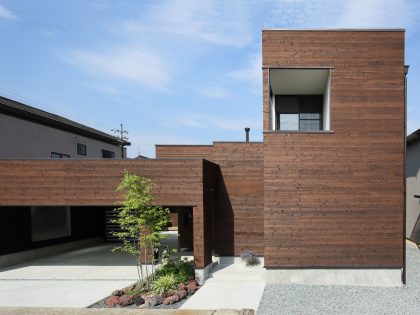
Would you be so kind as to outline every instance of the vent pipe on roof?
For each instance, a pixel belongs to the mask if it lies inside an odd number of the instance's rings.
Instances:
[[[245,127],[246,137],[246,142],[249,142],[249,134],[250,128],[249,127]]]

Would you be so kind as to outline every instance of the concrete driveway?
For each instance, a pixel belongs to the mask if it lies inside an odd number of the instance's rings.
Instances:
[[[260,264],[255,266],[247,266],[237,258],[232,261],[227,257],[221,257],[219,263],[213,270],[210,277],[199,290],[179,308],[183,310],[194,309],[202,309],[206,310],[215,309],[257,309],[263,293],[265,285],[265,270],[263,267],[264,263],[262,258]]]
[[[5,268],[0,270],[0,306],[25,306],[48,307],[87,307],[108,295],[114,290],[130,285],[138,279],[134,256],[121,253],[110,253],[114,245],[105,244],[98,246],[90,247],[30,261],[26,263]]]

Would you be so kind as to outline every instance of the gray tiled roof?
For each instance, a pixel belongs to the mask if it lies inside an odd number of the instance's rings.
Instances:
[[[28,105],[26,105],[17,101],[0,96],[0,112],[45,125],[59,129],[71,132],[88,137],[103,141],[104,142],[116,145],[121,145],[121,140],[114,136],[71,120],[55,114],[50,113]],[[124,141],[124,145],[130,145],[130,142]]]
[[[417,129],[417,130],[413,132],[409,135],[407,137],[407,143],[411,143],[413,141],[420,139],[420,129]]]

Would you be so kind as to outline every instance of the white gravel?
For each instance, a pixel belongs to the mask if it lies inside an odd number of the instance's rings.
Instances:
[[[378,314],[420,314],[420,250],[407,244],[407,285],[400,287],[389,288],[381,287],[341,286],[319,286],[268,284],[265,288],[257,313],[258,315],[267,314]]]

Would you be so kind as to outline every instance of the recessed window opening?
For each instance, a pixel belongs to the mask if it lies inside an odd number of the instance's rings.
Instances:
[[[102,150],[102,158],[115,158],[115,152],[103,149]]]
[[[77,154],[80,155],[86,156],[87,152],[86,145],[87,144],[77,143]]]
[[[270,69],[270,96],[271,130],[292,131],[313,131],[330,130],[330,69]]]
[[[72,157],[68,154],[66,154],[55,152],[51,152],[51,158],[55,159],[59,158],[57,159],[62,158],[68,158]]]

